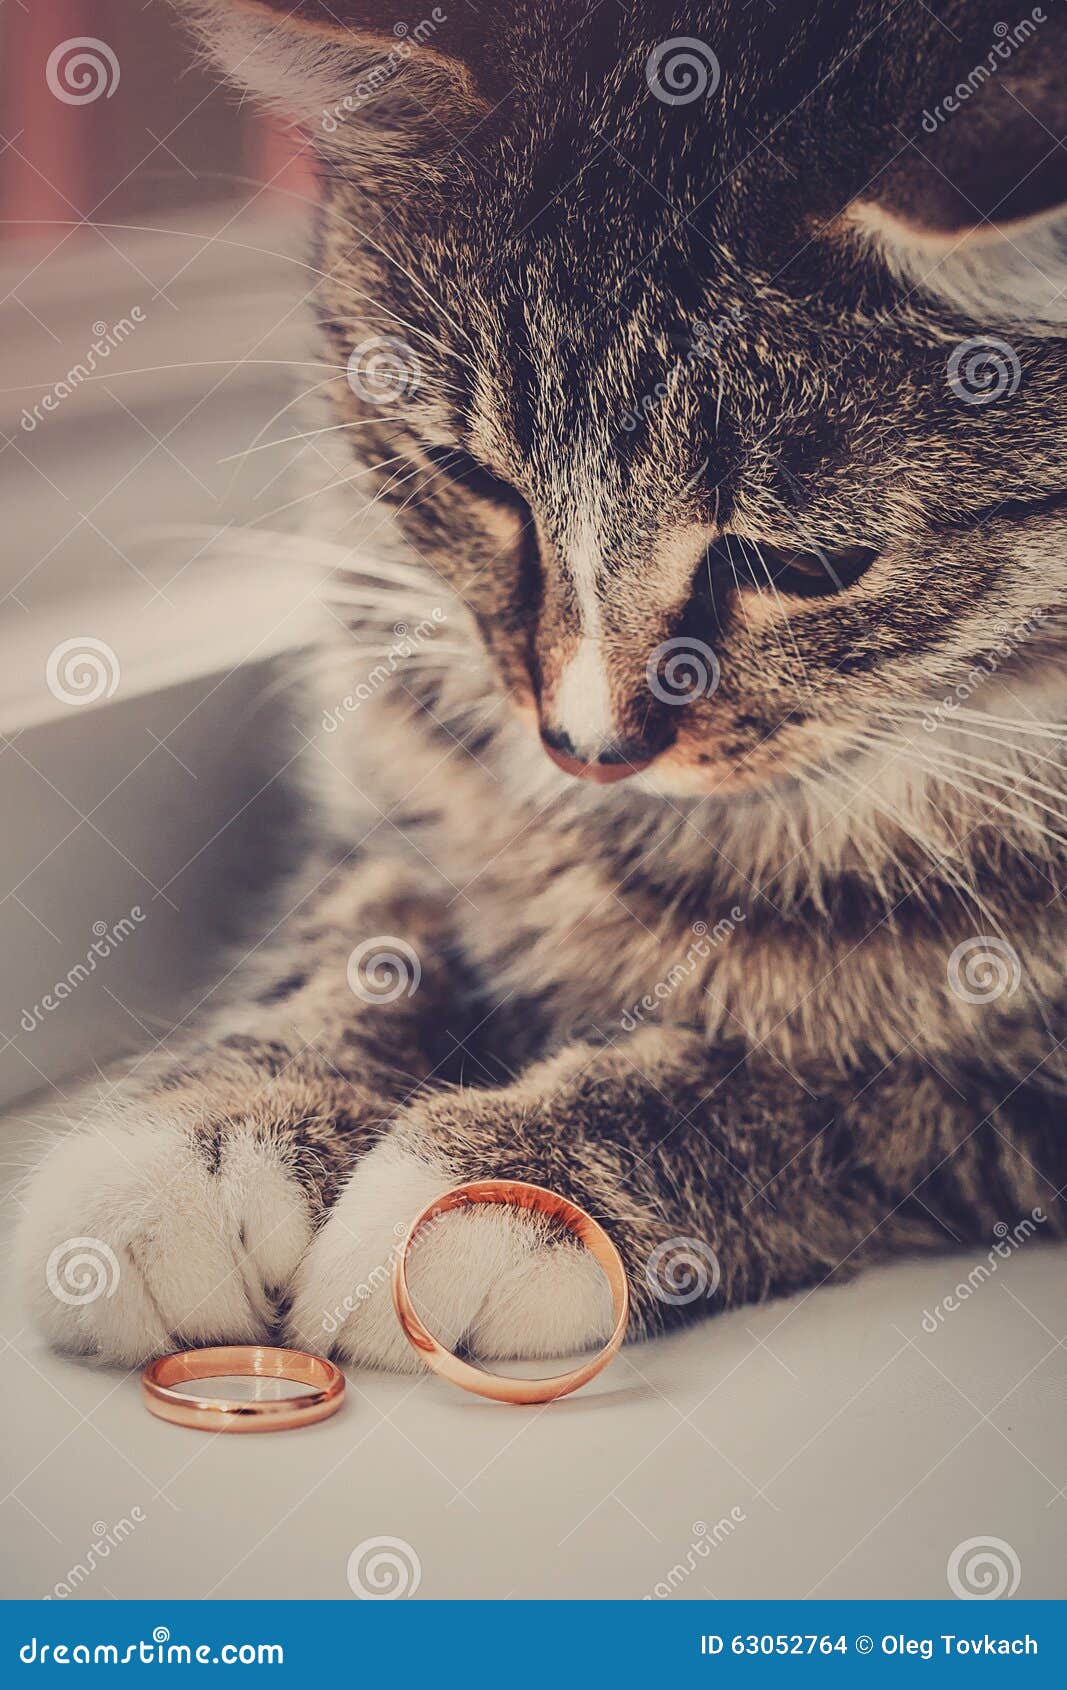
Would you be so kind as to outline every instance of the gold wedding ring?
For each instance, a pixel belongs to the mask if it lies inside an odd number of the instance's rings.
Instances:
[[[520,1181],[489,1179],[463,1184],[435,1199],[415,1218],[394,1264],[392,1284],[394,1305],[406,1337],[424,1361],[436,1374],[464,1390],[501,1402],[526,1405],[547,1402],[577,1390],[598,1374],[616,1355],[624,1339],[629,1316],[629,1292],[623,1260],[603,1228],[586,1211],[550,1190]],[[421,1230],[446,1212],[481,1204],[500,1204],[539,1212],[558,1222],[576,1235],[605,1272],[613,1300],[614,1326],[605,1346],[575,1370],[547,1378],[525,1379],[493,1374],[459,1358],[430,1332],[415,1309],[407,1281],[408,1256]]]
[[[264,1346],[237,1345],[188,1350],[154,1360],[142,1374],[142,1393],[149,1412],[171,1423],[202,1430],[221,1432],[257,1432],[281,1430],[310,1424],[332,1415],[342,1404],[345,1388],[344,1376],[333,1363],[307,1353]],[[228,1376],[284,1379],[314,1387],[307,1395],[267,1400],[246,1400],[192,1396],[173,1388],[188,1382]]]

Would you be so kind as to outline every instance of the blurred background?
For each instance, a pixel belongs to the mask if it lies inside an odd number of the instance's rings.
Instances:
[[[293,132],[262,117],[193,63],[186,40],[165,0],[1,0],[3,119],[0,177],[5,241],[30,239],[52,249],[70,234],[69,224],[154,223],[214,205],[237,207],[285,190],[307,194],[312,181],[300,158],[301,139]],[[75,42],[90,42],[79,67]]]
[[[219,976],[210,962],[228,932],[235,885],[267,871],[269,821],[288,816],[283,769],[292,752],[287,705],[272,666],[308,637],[308,586],[225,538],[254,521],[269,529],[301,447],[272,445],[296,432],[289,400],[321,379],[304,320],[309,280],[303,237],[315,183],[297,131],[263,118],[199,67],[165,0],[0,0],[0,483],[4,525],[0,558],[0,955],[0,1103],[34,1092],[62,1104],[68,1079],[130,1047],[155,1043]]]

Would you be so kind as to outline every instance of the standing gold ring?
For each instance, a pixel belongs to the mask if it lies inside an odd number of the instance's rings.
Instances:
[[[621,1256],[602,1227],[585,1211],[562,1196],[539,1186],[511,1180],[487,1179],[460,1185],[428,1204],[413,1222],[393,1266],[392,1286],[394,1305],[406,1337],[428,1366],[441,1377],[469,1392],[502,1402],[524,1405],[547,1402],[575,1391],[599,1373],[615,1356],[623,1342],[629,1317],[629,1289]],[[577,1236],[604,1271],[612,1295],[614,1326],[603,1348],[573,1371],[546,1378],[524,1379],[489,1373],[455,1355],[430,1332],[414,1308],[407,1279],[407,1258],[418,1235],[425,1226],[447,1212],[480,1204],[499,1204],[537,1211],[560,1223]]]
[[[153,1360],[142,1374],[142,1391],[146,1407],[154,1415],[172,1423],[203,1430],[226,1432],[257,1432],[287,1429],[325,1419],[341,1407],[345,1389],[344,1374],[331,1362],[307,1353],[252,1344],[192,1349]],[[247,1400],[192,1396],[173,1389],[181,1383],[227,1376],[280,1378],[314,1387],[303,1396],[264,1400]]]

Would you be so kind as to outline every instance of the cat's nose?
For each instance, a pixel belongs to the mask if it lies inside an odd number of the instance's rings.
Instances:
[[[628,778],[651,764],[661,747],[637,741],[615,741],[599,750],[591,757],[583,756],[568,735],[560,730],[542,726],[541,733],[542,742],[550,759],[567,774],[599,784],[609,784]]]

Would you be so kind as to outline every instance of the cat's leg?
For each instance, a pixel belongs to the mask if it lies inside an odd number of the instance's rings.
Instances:
[[[300,1257],[343,1180],[403,1099],[439,1068],[462,1012],[451,960],[451,935],[439,899],[396,863],[364,862],[314,872],[272,941],[236,972],[235,1007],[216,1014],[195,1042],[88,1104],[80,1126],[60,1139],[29,1184],[16,1237],[16,1261],[27,1302],[48,1337],[60,1347],[130,1364],[183,1342],[252,1341],[269,1335]]]
[[[391,1311],[389,1272],[399,1234],[422,1206],[455,1182],[490,1176],[527,1180],[563,1192],[601,1219],[624,1256],[633,1298],[632,1336],[646,1335],[689,1317],[814,1285],[894,1250],[951,1246],[954,1239],[991,1237],[994,1225],[1044,1207],[1050,1232],[1064,1229],[1062,1146],[1019,1142],[1008,1123],[984,1116],[907,1053],[867,1086],[831,1082],[815,1096],[774,1062],[710,1055],[698,1035],[676,1030],[645,1030],[616,1047],[573,1047],[530,1068],[514,1085],[496,1091],[443,1093],[416,1101],[358,1167],[299,1267],[289,1327],[291,1340],[320,1350],[331,1342],[343,1359],[405,1369],[418,1366]],[[488,1358],[571,1353],[600,1339],[611,1325],[606,1283],[586,1253],[525,1213],[493,1206],[452,1213],[424,1234],[409,1267],[415,1304],[438,1336]]]

